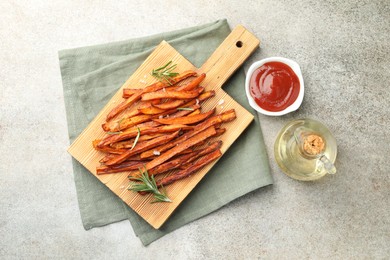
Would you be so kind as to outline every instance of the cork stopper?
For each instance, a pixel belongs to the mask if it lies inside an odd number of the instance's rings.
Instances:
[[[320,154],[324,151],[325,147],[325,143],[323,139],[318,135],[314,134],[310,134],[306,136],[305,135],[303,142],[303,150],[309,155],[315,156]]]

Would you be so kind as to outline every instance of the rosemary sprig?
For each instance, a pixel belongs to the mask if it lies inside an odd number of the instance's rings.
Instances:
[[[194,109],[189,107],[181,107],[177,108],[177,110],[181,110],[184,111],[182,110],[190,111],[194,111]]]
[[[134,148],[137,143],[141,133],[140,134],[140,130],[138,126],[137,129],[138,132],[133,144],[130,150],[132,150]]]
[[[170,65],[172,64],[172,61],[169,61],[168,63],[163,66],[153,70],[152,71],[151,75],[156,78],[160,81],[165,81],[169,83],[171,85],[173,82],[172,78],[180,74],[172,71],[177,67],[177,64]]]
[[[152,201],[152,203],[159,202],[172,202],[167,196],[165,191],[159,191],[155,180],[152,174],[149,178],[149,174],[146,168],[143,172],[140,168],[139,170],[142,176],[138,177],[131,177],[130,180],[135,181],[139,181],[140,183],[133,182],[129,185],[128,190],[131,190],[137,192],[150,192],[154,195],[155,201]]]
[[[127,118],[123,118],[121,119],[117,122],[118,126],[118,129],[122,128],[121,127],[122,122]]]
[[[113,132],[111,131],[107,131],[106,134],[114,135],[124,133],[121,131]]]

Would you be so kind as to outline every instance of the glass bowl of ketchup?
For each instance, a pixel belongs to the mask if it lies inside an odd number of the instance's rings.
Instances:
[[[304,84],[302,74],[299,65],[294,61],[286,58],[278,57],[270,57],[256,62],[251,65],[248,71],[245,84],[246,94],[250,105],[257,111],[263,114],[271,116],[280,116],[294,111],[298,109],[303,101],[304,91]]]

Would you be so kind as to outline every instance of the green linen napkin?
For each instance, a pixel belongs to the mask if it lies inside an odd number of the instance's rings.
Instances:
[[[158,231],[153,228],[91,174],[79,163],[73,159],[74,176],[82,222],[86,230],[126,219],[129,219],[135,233],[141,240],[143,244],[147,245],[166,234],[188,223],[212,212],[241,196],[256,189],[272,183],[267,157],[258,119],[256,115],[254,121],[250,125],[205,177],[182,203],[164,225]],[[132,40],[87,47],[59,51],[59,56],[68,124],[69,138],[72,143],[76,138],[102,108],[117,90],[142,63],[152,51],[161,41],[165,40],[197,67],[201,66],[231,31],[226,20],[220,20],[215,22],[195,27]],[[255,114],[248,104],[245,96],[244,85],[244,70],[239,70],[222,88],[250,112]]]

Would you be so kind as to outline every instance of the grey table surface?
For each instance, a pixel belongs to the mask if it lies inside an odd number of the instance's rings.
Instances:
[[[54,258],[99,259],[151,259],[263,259],[390,259],[390,254],[390,147],[390,90],[390,1],[309,1],[106,1],[4,1],[0,3],[0,259],[50,259]],[[305,101],[298,111],[282,117],[259,116],[268,152],[275,184],[256,191],[199,220],[185,226],[144,248],[127,221],[85,231],[82,227],[73,179],[71,159],[66,150],[69,145],[57,50],[122,40],[211,22],[226,17],[231,27],[241,23],[262,40],[261,46],[244,65],[246,71],[252,62],[270,56],[282,56],[296,60],[302,68],[306,89]],[[281,173],[273,157],[273,144],[278,132],[288,121],[305,117],[318,119],[330,128],[338,141],[337,174],[314,182],[298,182]]]

